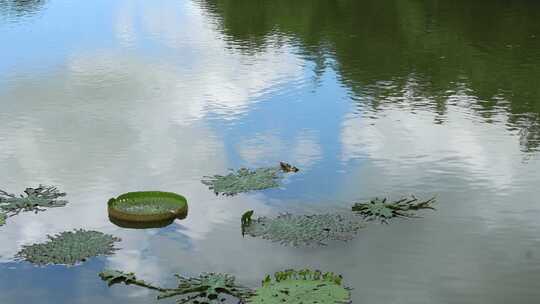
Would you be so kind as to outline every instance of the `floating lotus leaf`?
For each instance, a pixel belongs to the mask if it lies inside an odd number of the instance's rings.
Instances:
[[[205,177],[201,182],[206,185],[217,194],[222,194],[230,196],[245,192],[278,187],[284,176],[283,173],[298,172],[297,168],[286,163],[281,162],[279,166],[275,167],[260,168],[252,170],[245,168],[241,168],[235,172],[233,171],[227,175],[215,175],[212,177]]]
[[[176,218],[184,218],[187,214],[188,206],[185,197],[171,192],[149,191],[144,192],[131,192],[123,194],[115,198],[111,198],[108,202],[108,208],[109,216],[113,222],[126,223],[124,222],[151,223],[155,223],[160,225],[165,222],[171,222]]]
[[[247,299],[246,302],[252,304],[280,304],[284,303],[291,304],[322,304],[351,303],[351,298],[349,289],[343,286],[341,276],[331,273],[323,273],[319,271],[306,270],[297,271],[293,270],[287,270],[275,273],[273,281],[269,275],[262,281],[262,287],[255,290],[255,295]]]
[[[435,209],[431,206],[435,201],[435,197],[428,200],[419,202],[416,197],[412,196],[411,198],[404,198],[394,202],[387,202],[387,198],[381,199],[375,198],[375,199],[365,203],[357,203],[353,205],[352,210],[361,215],[368,220],[379,220],[386,223],[390,219],[396,217],[415,217],[415,215],[412,211],[416,211],[422,209]]]
[[[57,264],[75,265],[75,264],[86,261],[88,258],[100,255],[108,255],[113,254],[116,249],[114,243],[121,240],[113,236],[96,231],[88,231],[80,229],[79,230],[69,231],[52,236],[48,236],[48,241],[41,243],[30,245],[25,245],[21,251],[17,254],[17,257],[38,265]]]
[[[299,246],[320,245],[324,245],[331,240],[337,240],[346,241],[350,240],[355,236],[359,229],[365,227],[360,218],[352,214],[325,214],[303,215],[282,214],[274,218],[260,217],[252,220],[248,210],[242,218],[242,233],[255,237],[259,237],[286,245]]]
[[[68,202],[64,200],[59,200],[59,198],[67,195],[58,191],[56,187],[39,185],[37,188],[26,188],[23,195],[17,196],[14,194],[7,193],[6,191],[0,190],[0,213],[5,214],[0,216],[0,223],[5,222],[6,216],[13,216],[18,214],[22,211],[32,211],[36,213],[45,210],[44,208],[48,208],[61,207],[65,206]]]
[[[228,274],[216,273],[204,273],[195,278],[186,278],[179,275],[175,275],[178,281],[177,288],[163,288],[154,286],[144,281],[137,279],[133,273],[126,273],[115,270],[105,270],[98,275],[109,284],[109,286],[119,283],[131,284],[140,286],[159,291],[158,299],[178,297],[177,303],[219,303],[223,301],[223,295],[229,295],[240,299],[244,299],[253,295],[253,291],[248,288],[236,284],[234,276]]]

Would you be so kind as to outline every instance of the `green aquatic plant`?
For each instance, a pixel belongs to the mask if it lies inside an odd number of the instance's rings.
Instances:
[[[32,211],[36,213],[45,210],[44,208],[48,208],[61,207],[65,206],[68,202],[64,200],[58,200],[67,194],[60,192],[55,186],[48,186],[40,185],[36,188],[25,188],[24,193],[17,197],[15,194],[11,194],[3,190],[0,190],[0,210],[10,216],[16,215],[22,211]]]
[[[99,277],[103,280],[107,282],[108,286],[111,286],[115,284],[122,283],[129,285],[135,285],[161,291],[166,289],[159,288],[152,285],[142,280],[137,279],[134,273],[131,272],[129,273],[117,270],[107,269],[99,273]]]
[[[299,246],[322,245],[326,245],[328,241],[335,240],[347,241],[352,239],[357,233],[359,229],[365,226],[359,218],[352,214],[344,214],[336,213],[305,215],[295,215],[287,213],[279,215],[275,218],[261,217],[255,219],[251,219],[251,214],[245,213],[242,219],[242,233],[255,237],[259,237],[286,245]]]
[[[327,304],[350,303],[350,288],[342,286],[342,276],[330,272],[324,273],[317,270],[288,270],[276,272],[273,279],[268,275],[262,282],[262,286],[254,290],[237,284],[233,275],[219,273],[204,273],[197,277],[187,278],[179,275],[175,275],[178,281],[176,288],[165,288],[153,285],[137,278],[134,273],[125,272],[107,269],[99,273],[99,277],[110,286],[121,283],[128,285],[134,285],[158,291],[157,300],[162,299],[176,297],[176,303],[191,303],[196,304],[219,303],[225,301],[225,295],[235,297],[242,303],[250,303],[257,304],[261,303],[278,304],[286,303],[293,304]]]
[[[179,275],[176,275],[178,282],[178,287],[173,289],[168,290],[159,295],[158,299],[168,298],[178,296],[184,296],[184,298],[178,300],[177,303],[204,303],[221,302],[220,295],[226,294],[241,299],[249,297],[252,293],[250,289],[236,284],[234,276],[228,274],[218,273],[204,273],[196,278],[186,278]]]
[[[73,265],[85,261],[89,258],[100,255],[108,255],[113,254],[116,249],[113,244],[121,240],[111,235],[96,231],[90,231],[79,229],[72,231],[63,232],[53,236],[48,235],[48,241],[41,243],[23,246],[22,250],[17,253],[16,257],[38,265],[58,264]]]
[[[201,182],[206,185],[218,195],[220,194],[232,196],[240,193],[278,187],[280,184],[280,180],[284,177],[283,173],[298,172],[297,168],[286,163],[281,162],[279,166],[275,167],[258,168],[253,170],[245,168],[241,168],[236,171],[232,171],[228,174],[224,176],[220,175],[215,175],[211,177],[205,176]]]
[[[136,285],[159,291],[158,299],[162,299],[174,297],[178,297],[177,303],[219,303],[224,300],[223,295],[227,295],[235,297],[241,300],[249,297],[253,295],[253,290],[239,285],[235,283],[235,277],[229,274],[215,273],[204,273],[197,277],[193,277],[187,278],[179,275],[175,275],[178,281],[176,288],[166,288],[158,287],[141,280],[138,280],[134,274],[115,270],[105,270],[98,275],[107,282],[109,286],[119,283],[124,283],[130,285]]]
[[[146,191],[142,192],[131,192],[123,194],[115,198],[111,198],[108,202],[108,207],[109,217],[113,220],[128,222],[135,222],[139,223],[172,221],[176,218],[184,218],[187,214],[188,209],[187,200],[182,196],[178,194],[169,192],[153,191]]]
[[[390,219],[396,217],[417,217],[412,211],[417,211],[421,209],[427,209],[436,210],[432,205],[435,201],[435,198],[431,198],[425,201],[419,201],[416,197],[412,196],[411,198],[403,198],[394,202],[388,202],[386,198],[382,199],[377,198],[365,203],[355,203],[351,210],[369,220],[379,220],[385,223]]]
[[[275,273],[273,280],[269,275],[262,281],[262,286],[256,290],[254,295],[246,299],[246,303],[255,304],[280,304],[284,303],[291,304],[324,304],[351,303],[350,289],[342,285],[342,277],[330,272],[324,273],[307,269],[297,271],[292,269]]]
[[[0,226],[5,225],[7,217],[15,216],[21,212],[32,211],[36,213],[47,210],[45,208],[64,207],[68,202],[64,200],[59,200],[59,198],[64,196],[67,194],[58,191],[57,187],[40,185],[36,188],[27,188],[24,190],[24,194],[19,195],[11,194],[3,190],[0,190]]]

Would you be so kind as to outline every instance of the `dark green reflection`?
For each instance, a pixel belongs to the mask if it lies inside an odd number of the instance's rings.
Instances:
[[[439,115],[434,123],[444,123],[449,104],[464,104],[464,99],[451,97],[465,92],[468,97],[464,105],[478,113],[486,122],[492,122],[501,111],[507,114],[504,122],[520,136],[520,143],[524,151],[538,150],[540,137],[540,19],[540,2],[523,0],[510,1],[496,0],[467,1],[377,0],[294,0],[203,0],[204,7],[217,19],[222,30],[233,47],[249,52],[256,52],[287,40],[298,46],[302,55],[316,63],[316,72],[321,72],[331,62],[344,84],[349,87],[364,110],[377,111],[385,106],[406,101],[414,107],[431,110]]]
[[[43,8],[45,4],[45,0],[0,0],[0,17],[4,17],[8,19],[16,19],[27,16],[32,15],[38,12]]]

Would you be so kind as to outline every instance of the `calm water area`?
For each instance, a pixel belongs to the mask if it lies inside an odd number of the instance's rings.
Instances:
[[[466,0],[270,0],[105,0],[83,1],[53,0],[0,0],[0,188],[16,194],[30,186],[49,183],[68,193],[69,205],[37,214],[26,212],[11,218],[0,229],[0,303],[80,304],[174,303],[156,299],[156,292],[132,286],[116,285],[110,288],[96,274],[107,267],[136,273],[141,279],[171,286],[175,282],[173,274],[196,275],[202,272],[228,272],[245,285],[257,287],[266,274],[289,268],[307,267],[340,273],[352,291],[352,303],[386,304],[483,303],[540,303],[540,27],[540,1]],[[240,214],[253,208],[256,214],[272,216],[285,212],[297,214],[348,210],[353,203],[383,196],[395,199],[412,194],[420,198],[437,197],[436,211],[424,211],[419,219],[397,219],[387,225],[371,223],[350,242],[337,242],[325,247],[297,248],[250,237],[241,237]],[[123,238],[115,255],[94,258],[82,265],[37,267],[14,259],[21,246],[44,241],[47,235],[78,228],[97,230]],[[189,216],[159,229],[124,229],[108,221],[106,200],[125,192],[144,190],[172,191],[188,197]],[[228,197],[216,195],[200,182],[202,176],[227,173],[228,168],[272,166],[286,160],[302,170],[286,178],[282,187]]]

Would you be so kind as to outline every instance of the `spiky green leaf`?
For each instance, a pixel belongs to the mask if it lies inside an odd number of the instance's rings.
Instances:
[[[23,194],[19,195],[11,194],[0,189],[0,213],[4,213],[4,216],[0,216],[0,223],[5,223],[5,218],[9,215],[11,216],[19,214],[21,212],[29,211],[38,212],[43,211],[47,208],[61,207],[65,206],[68,202],[64,200],[59,200],[59,198],[64,196],[67,194],[58,191],[57,187],[40,185],[36,188],[26,188]]]
[[[158,299],[170,298],[174,297],[178,303],[221,303],[224,295],[229,295],[240,299],[244,299],[254,295],[251,289],[236,284],[234,276],[228,274],[216,273],[204,273],[197,277],[187,278],[179,275],[175,275],[178,281],[176,288],[163,288],[154,286],[142,280],[138,280],[134,274],[115,270],[105,270],[98,275],[110,286],[119,283],[131,284],[159,291]]]
[[[411,198],[403,198],[394,202],[388,202],[387,199],[382,199],[376,198],[368,202],[362,203],[357,203],[353,205],[352,210],[358,214],[369,220],[379,220],[382,222],[386,222],[390,219],[396,217],[415,217],[415,214],[411,211],[416,211],[422,209],[435,209],[432,205],[435,201],[434,197],[425,201],[419,201],[416,197],[412,196]]]

